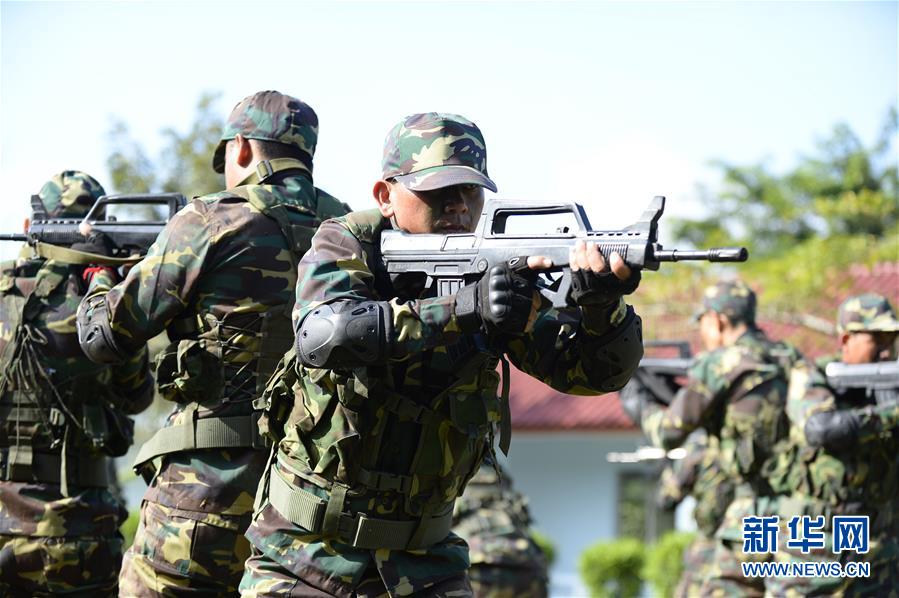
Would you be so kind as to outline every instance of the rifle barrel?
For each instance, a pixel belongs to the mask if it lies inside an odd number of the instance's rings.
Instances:
[[[26,234],[0,234],[0,241],[19,241],[24,242],[28,240]]]
[[[727,262],[745,262],[748,258],[748,250],[744,247],[721,247],[705,250],[660,250],[655,252],[655,257],[658,262],[694,261]]]

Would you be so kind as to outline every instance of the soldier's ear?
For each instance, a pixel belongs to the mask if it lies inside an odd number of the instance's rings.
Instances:
[[[390,184],[384,180],[378,180],[373,187],[373,196],[378,205],[379,210],[383,217],[390,219],[394,216],[394,206],[392,202]]]
[[[728,329],[732,327],[732,324],[729,317],[725,314],[719,313],[717,315],[717,320],[718,328],[719,332],[723,332]]]
[[[247,168],[253,163],[256,152],[251,142],[238,133],[233,140],[234,146],[234,157],[237,164],[242,168]]]

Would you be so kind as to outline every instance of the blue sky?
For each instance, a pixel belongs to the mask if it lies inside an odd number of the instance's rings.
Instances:
[[[551,3],[529,2],[403,3],[3,2],[0,6],[0,171],[5,192],[6,228],[19,229],[30,197],[52,173],[68,168],[84,169],[106,184],[107,134],[113,117],[124,120],[153,156],[160,149],[162,127],[187,128],[202,91],[221,90],[219,109],[224,116],[241,97],[269,87],[300,97],[315,107],[322,122],[315,171],[317,184],[359,209],[371,206],[370,186],[378,176],[382,139],[393,123],[409,113],[433,110],[456,112],[475,120],[484,131],[489,151],[488,166],[502,197],[540,200],[571,199],[584,203],[595,227],[621,226],[635,219],[653,194],[668,195],[671,215],[697,214],[695,184],[718,180],[706,164],[715,157],[747,165],[766,158],[777,169],[787,168],[842,120],[872,143],[897,92],[897,3]]]

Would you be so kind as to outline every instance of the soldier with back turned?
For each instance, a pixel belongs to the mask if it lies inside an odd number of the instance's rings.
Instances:
[[[318,119],[312,108],[298,99],[275,91],[262,91],[244,99],[232,110],[212,161],[214,170],[225,173],[226,191],[194,199],[169,222],[147,254],[118,285],[97,276],[78,314],[82,349],[98,363],[120,363],[136,347],[165,329],[171,342],[155,360],[158,392],[175,407],[163,428],[141,448],[136,465],[150,481],[141,508],[141,519],[132,548],[127,552],[121,576],[122,594],[130,596],[174,595],[200,592],[210,595],[235,594],[250,547],[243,535],[250,522],[255,490],[268,458],[268,447],[257,431],[254,403],[283,353],[291,346],[290,313],[293,306],[297,264],[321,220],[346,213],[349,208],[312,185],[313,158],[318,134]]]

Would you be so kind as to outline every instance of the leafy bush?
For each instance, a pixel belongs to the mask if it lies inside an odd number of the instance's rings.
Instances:
[[[645,547],[643,543],[633,538],[624,538],[613,541],[597,543],[587,548],[581,555],[579,561],[579,568],[582,579],[594,598],[614,597],[619,598],[636,598],[639,594],[642,582],[640,575],[645,559]]]
[[[544,554],[547,563],[547,567],[552,567],[556,559],[556,547],[554,542],[546,535],[536,530],[531,530],[531,537]]]
[[[654,589],[654,595],[661,597],[672,596],[683,571],[683,553],[696,534],[685,532],[672,531],[665,534],[651,547],[647,550],[645,562],[642,572],[643,578],[651,584]]]

